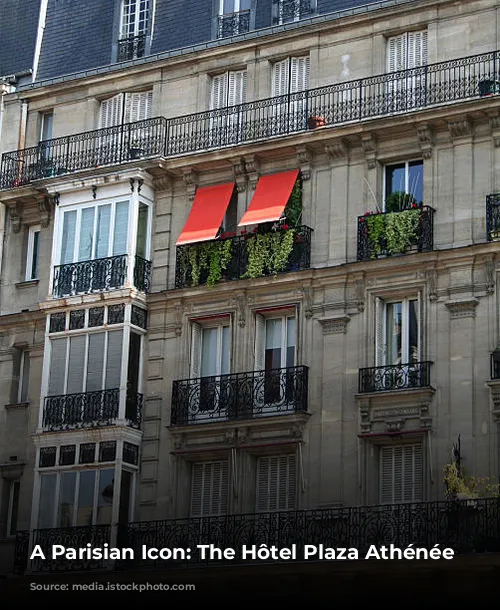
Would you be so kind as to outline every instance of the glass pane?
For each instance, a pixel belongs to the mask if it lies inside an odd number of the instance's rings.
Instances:
[[[296,322],[295,318],[287,318],[287,339],[286,360],[285,367],[291,367],[295,366],[295,355],[296,333]]]
[[[63,338],[61,339],[56,339],[51,341],[51,350],[50,371],[48,395],[60,395],[64,393],[65,371],[66,359],[67,339]]]
[[[20,484],[19,480],[12,482],[9,515],[9,530],[8,534],[11,536],[15,535],[17,531],[18,511],[19,504]]]
[[[110,524],[112,518],[113,496],[114,474],[113,468],[108,470],[101,470],[99,474],[99,487],[97,503],[97,524]]]
[[[41,480],[39,506],[38,523],[38,528],[42,529],[54,527],[54,511],[55,505],[56,483],[57,475],[42,475]]]
[[[402,302],[392,303],[387,305],[386,332],[387,356],[387,365],[400,364],[402,363],[402,355],[401,351],[402,347]]]
[[[80,239],[78,255],[78,261],[92,260],[93,256],[93,246],[94,220],[95,208],[86,208],[82,210],[81,218]]]
[[[124,254],[127,252],[128,224],[128,209],[129,205],[128,202],[120,202],[116,204],[115,213],[115,221],[113,243],[113,256]]]
[[[75,393],[80,393],[84,391],[83,384],[84,374],[86,339],[85,335],[84,336],[71,337],[70,342],[68,376],[66,393],[70,394]]]
[[[92,525],[93,517],[94,493],[95,489],[95,479],[96,471],[80,471],[79,476],[78,506],[76,520],[76,526],[88,526]]]
[[[113,331],[108,333],[108,344],[106,374],[105,388],[108,389],[121,387],[120,386],[122,355],[122,345],[123,331]]]
[[[241,11],[245,10],[249,10],[251,7],[251,0],[240,0],[240,4],[239,9]]]
[[[207,328],[202,330],[202,347],[201,368],[200,373],[201,377],[212,376],[218,374],[217,350],[218,328]]]
[[[128,372],[127,379],[127,391],[130,391],[132,394],[136,394],[139,390],[139,379],[140,357],[141,337],[139,334],[130,332],[129,349]]]
[[[65,264],[74,262],[74,251],[76,227],[76,220],[77,212],[74,211],[64,213],[61,248],[61,264]]]
[[[119,516],[119,524],[125,524],[129,522],[130,513],[132,477],[132,473],[126,470],[122,470],[121,483],[120,495]]]
[[[106,258],[109,254],[109,241],[110,227],[111,205],[104,205],[98,207],[98,216],[96,240],[96,251],[95,258]]]
[[[33,248],[31,264],[31,274],[30,276],[32,280],[38,277],[38,268],[39,248],[39,244],[40,232],[36,230],[33,234]]]
[[[266,332],[265,355],[265,370],[268,370],[282,367],[281,357],[282,353],[282,327],[283,321],[280,317],[279,319],[272,319],[266,320]]]
[[[86,393],[103,389],[104,350],[105,344],[105,333],[90,334],[89,337],[88,360],[87,367]]]
[[[41,140],[44,141],[52,138],[53,114],[51,113],[47,113],[42,115],[42,125]]]
[[[58,504],[58,514],[56,527],[71,527],[73,524],[73,518],[74,502],[76,483],[76,472],[70,472],[61,474]]]
[[[398,192],[405,192],[405,163],[402,164],[394,165],[386,167],[386,194],[385,192],[386,199],[391,193]]]
[[[148,216],[148,206],[140,202],[139,207],[138,224],[137,241],[136,254],[143,258],[147,258],[146,253],[147,238]]]
[[[408,191],[416,200],[419,205],[423,203],[423,161],[416,161],[409,164],[408,177]]]
[[[419,349],[418,326],[418,300],[411,300],[409,304],[408,343],[409,347],[408,362],[418,362],[419,358]]]
[[[232,13],[234,10],[235,0],[223,0],[223,14],[225,14]]]
[[[230,374],[230,337],[229,326],[224,326],[222,329],[222,346],[221,369],[221,375]]]

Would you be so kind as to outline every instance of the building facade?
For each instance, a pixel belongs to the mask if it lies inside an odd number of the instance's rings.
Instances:
[[[33,1],[33,43],[24,65],[15,65],[4,51],[2,70],[7,75],[2,110],[0,199],[5,210],[0,299],[0,455],[0,547],[4,572],[26,570],[28,549],[61,541],[166,545],[178,524],[197,523],[195,538],[223,523],[254,529],[265,521],[269,537],[275,512],[288,524],[301,515],[343,515],[350,506],[365,518],[393,507],[422,514],[445,499],[443,469],[458,446],[466,471],[498,482],[498,338],[497,241],[500,231],[500,107],[498,2],[432,0],[361,3],[243,0],[189,3],[143,0],[86,3]],[[100,11],[99,27],[85,25],[89,10]],[[58,569],[55,565],[34,561],[30,571]]]

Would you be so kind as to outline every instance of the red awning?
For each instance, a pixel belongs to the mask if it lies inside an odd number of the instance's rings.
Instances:
[[[280,218],[287,204],[299,173],[299,169],[261,177],[258,181],[254,195],[247,210],[240,221],[238,226],[241,226],[275,221]]]
[[[198,188],[196,192],[192,207],[190,213],[183,230],[175,245],[179,245],[210,240],[215,238],[223,220],[234,190],[235,182],[218,185]]]

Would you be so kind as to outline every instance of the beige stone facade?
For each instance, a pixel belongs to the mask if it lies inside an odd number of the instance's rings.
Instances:
[[[255,513],[262,497],[256,481],[267,457],[287,471],[284,509],[310,509],[410,501],[432,501],[444,499],[443,469],[459,436],[465,466],[471,473],[499,480],[498,398],[490,370],[490,355],[499,344],[498,243],[487,231],[487,196],[500,190],[500,96],[457,95],[441,103],[397,108],[373,118],[347,120],[315,130],[304,129],[252,142],[168,156],[157,155],[119,165],[93,164],[77,172],[45,177],[0,192],[5,214],[0,295],[0,533],[0,549],[13,549],[11,525],[13,484],[19,481],[18,531],[39,528],[41,475],[82,470],[78,465],[39,467],[40,448],[116,442],[115,490],[125,469],[130,475],[128,521],[186,518],[193,512],[194,475],[199,465],[227,463],[224,513]],[[29,88],[5,96],[1,153],[38,145],[43,113],[53,112],[52,139],[97,130],[101,102],[119,93],[152,90],[151,116],[177,117],[209,109],[211,79],[226,72],[246,70],[246,103],[272,97],[273,64],[289,57],[309,56],[308,90],[386,74],[388,39],[408,33],[427,31],[426,65],[454,61],[458,71],[463,58],[500,49],[498,3],[493,0],[462,1],[423,0],[324,23],[308,24],[258,40],[247,40],[105,73]],[[299,168],[302,181],[302,224],[312,228],[310,268],[258,278],[218,282],[214,287],[176,287],[176,245],[199,187],[236,182],[235,215],[239,221],[253,198],[258,177]],[[294,319],[294,366],[307,367],[307,408],[213,421],[195,417],[172,426],[172,383],[192,378],[194,330],[228,325],[230,374],[256,371],[259,324]],[[42,413],[55,367],[70,367],[68,358],[54,363],[52,341],[67,341],[70,355],[71,338],[96,336],[120,332],[122,353],[113,425],[48,430]],[[84,294],[55,295],[54,283],[64,237],[63,215],[76,210],[109,208],[116,224],[121,202],[128,202],[127,272],[123,284]],[[432,238],[424,250],[358,260],[358,217],[383,205],[389,166],[403,166],[407,176],[411,162],[419,162],[423,204],[434,210]],[[388,305],[400,307],[407,357],[382,364],[376,352],[381,315],[385,317],[385,343],[388,336]],[[136,384],[143,397],[141,428],[130,425],[127,358],[137,341],[140,346]],[[152,265],[149,294],[137,287],[133,272],[141,231],[139,217],[142,209],[149,210],[144,249]],[[391,371],[382,379],[360,388],[360,370],[379,366]],[[38,270],[34,279],[28,275],[33,231],[39,231]],[[421,84],[383,81],[378,91],[382,97],[389,87],[406,87],[407,96]],[[123,445],[139,447],[136,464],[124,463]],[[121,501],[113,501],[110,520],[113,526],[120,520]],[[90,311],[104,307],[102,324],[92,327]],[[101,352],[85,351],[84,375]],[[63,324],[51,333],[51,315],[66,314]],[[112,323],[110,308],[124,304],[124,314]],[[5,552],[0,570],[9,571],[12,555]],[[147,312],[147,324],[137,324],[137,309]],[[84,311],[84,322],[72,321],[71,312]],[[395,488],[413,483],[412,497]],[[396,473],[399,450],[406,474]],[[453,80],[452,65],[441,68]],[[431,71],[410,78],[433,78]],[[409,355],[414,340],[419,356]],[[489,61],[476,59],[475,70]],[[69,372],[61,383],[69,389]],[[109,354],[109,336],[102,339]],[[393,460],[387,472],[383,459]]]

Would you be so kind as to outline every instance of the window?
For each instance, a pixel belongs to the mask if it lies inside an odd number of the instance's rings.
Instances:
[[[414,32],[407,32],[387,39],[387,72],[398,72],[427,65],[427,30]],[[403,111],[422,106],[425,101],[426,87],[422,85],[422,75],[417,72],[406,75],[396,75],[393,81],[389,82],[387,86],[387,102],[389,106],[388,111]]]
[[[128,93],[120,93],[111,98],[102,101],[100,105],[99,122],[99,128],[106,128],[126,123],[141,121],[151,118],[152,106],[152,90],[147,91]]]
[[[123,330],[100,332],[83,335],[77,335],[51,340],[50,348],[51,350],[48,395],[53,396],[98,391],[105,389],[120,388],[122,354]]]
[[[12,537],[16,535],[17,530],[20,487],[20,481],[10,481],[9,490],[7,520],[7,536]]]
[[[33,280],[38,278],[39,251],[40,239],[40,226],[34,226],[29,228],[28,236],[27,255],[26,261],[25,280],[28,281]]]
[[[411,502],[419,502],[423,500],[423,458],[422,443],[415,444],[380,447],[380,500],[382,504],[391,504]]]
[[[121,38],[128,38],[147,34],[150,6],[150,0],[123,0],[121,24]]]
[[[385,168],[385,207],[386,211],[399,211],[409,207],[413,204],[422,205],[423,201],[423,160],[416,160],[387,166]]]
[[[257,512],[267,512],[285,510],[292,510],[296,508],[296,481],[297,477],[296,468],[296,457],[294,454],[286,455],[259,457],[257,463],[257,471],[256,508]]]
[[[127,252],[128,236],[129,201],[119,202],[68,210],[64,211],[61,226],[61,241],[60,264],[65,264],[122,255]]]
[[[222,38],[248,32],[250,28],[250,18],[251,0],[216,0],[218,3],[218,20],[217,37]]]
[[[376,366],[396,365],[419,362],[420,358],[420,298],[409,298],[396,301],[384,301],[378,297],[376,304],[376,315],[377,319],[376,328]]]
[[[213,111],[221,109],[221,112],[213,112],[210,121],[210,145],[218,146],[224,143],[228,144],[238,142],[242,133],[243,125],[243,117],[238,108],[227,110],[222,110],[228,107],[232,107],[244,103],[246,94],[246,87],[247,73],[243,69],[242,71],[233,71],[218,75],[212,77],[210,106]]]
[[[17,403],[24,403],[28,401],[29,378],[30,364],[30,354],[29,350],[23,350],[20,352],[19,367],[19,379],[18,384]]]
[[[306,17],[312,13],[314,0],[275,0],[273,6],[273,22],[280,25],[286,22],[297,21]]]
[[[229,465],[227,460],[195,463],[192,466],[191,516],[192,517],[199,517],[223,515],[226,514],[228,506],[228,477]]]
[[[309,56],[303,56],[299,57],[291,57],[275,63],[272,70],[272,97],[287,96],[287,98],[273,105],[273,113],[278,124],[278,129],[282,128],[285,132],[290,129],[298,129],[306,126],[307,122],[306,118],[307,110],[306,101],[304,97],[300,92],[307,90],[309,85],[309,73],[310,61]]]

